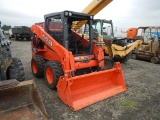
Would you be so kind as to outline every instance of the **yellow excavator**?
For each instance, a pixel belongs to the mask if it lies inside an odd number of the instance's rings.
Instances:
[[[97,41],[98,40],[103,42],[103,40],[105,44],[101,47],[104,49],[105,53],[105,55],[110,57],[111,58],[115,61],[117,62],[118,61],[123,63],[128,61],[130,58],[132,50],[141,44],[142,42],[143,41],[139,40],[134,41],[136,42],[128,43],[126,38],[118,38],[114,37],[113,28],[113,26],[112,21],[105,20],[101,19],[95,19],[93,20],[93,24],[92,26],[94,30],[93,31],[94,35],[94,39]],[[85,13],[95,15],[99,12],[106,6],[111,2],[113,1],[111,0],[94,0],[81,12]],[[86,21],[80,21],[82,22],[77,21],[79,22],[75,22],[72,28],[73,30],[77,30],[80,34],[83,34],[87,39],[88,33]],[[86,24],[84,28],[81,28],[84,24]],[[109,28],[110,26],[110,30],[109,32]],[[107,27],[105,26],[108,25]],[[83,31],[81,30],[83,29]]]

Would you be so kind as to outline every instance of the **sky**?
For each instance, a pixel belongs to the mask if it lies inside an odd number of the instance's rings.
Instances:
[[[11,25],[11,26],[22,25],[29,26],[29,27],[35,23],[44,21],[44,15],[50,13],[54,12],[58,12],[66,10],[69,10],[77,12],[82,12],[83,10],[92,0],[24,0],[0,0],[0,20],[2,24]],[[96,14],[94,18],[112,20],[113,22],[114,27],[125,30],[132,27],[149,26],[160,26],[160,4],[159,0],[113,0],[110,4],[103,9],[97,14]]]

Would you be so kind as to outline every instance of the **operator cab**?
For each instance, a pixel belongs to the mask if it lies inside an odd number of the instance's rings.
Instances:
[[[159,47],[158,34],[158,28],[156,27],[140,27],[138,28],[137,39],[139,39],[143,40],[143,42],[140,46],[139,44],[138,50],[141,51],[156,52],[158,52]]]
[[[112,40],[114,38],[113,27],[112,20],[107,20],[103,19],[105,20],[98,19],[94,19],[93,22],[92,26],[93,30],[93,38],[98,39],[99,36],[103,36],[103,39],[106,40]],[[88,29],[89,25],[87,24],[85,24],[85,26],[84,33],[88,35]]]
[[[90,26],[92,25],[93,15],[86,14],[74,12],[72,11],[65,11],[61,12],[48,14],[44,16],[45,18],[45,29],[50,35],[51,36],[61,45],[69,51],[71,51],[73,55],[78,55],[83,53],[84,54],[91,54],[92,52],[92,41],[91,37],[88,39],[86,44],[84,44],[84,39],[82,34],[82,36],[78,35],[74,29],[77,27],[79,27],[78,24],[79,21],[86,21],[89,25]],[[89,36],[93,36],[92,35],[92,27],[89,27],[88,34],[89,32]],[[83,46],[82,44],[83,42]]]

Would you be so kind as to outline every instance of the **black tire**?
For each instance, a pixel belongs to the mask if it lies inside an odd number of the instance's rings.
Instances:
[[[12,38],[9,34],[9,39],[11,39]]]
[[[24,41],[24,37],[20,37],[21,42],[23,39]]]
[[[56,89],[56,86],[58,82],[60,75],[61,77],[64,73],[62,69],[62,65],[57,61],[48,61],[45,66],[45,71],[44,69],[45,73],[44,71],[45,75],[44,73],[46,83],[49,88],[52,89]]]
[[[114,57],[113,59],[115,62],[126,63],[131,57],[131,51],[129,54],[122,58],[119,57],[119,58]]]
[[[114,67],[115,63],[113,59],[107,58],[105,56],[104,62],[105,66],[105,70],[110,69]]]
[[[7,71],[7,79],[15,79],[19,81],[24,81],[25,79],[25,74],[23,66],[21,60],[17,58],[12,58],[12,62],[8,68]]]
[[[157,57],[152,57],[151,60],[151,62],[155,64],[159,63],[159,58]]]
[[[31,37],[26,37],[26,39],[27,41],[31,41]]]
[[[44,76],[44,68],[46,61],[43,56],[37,55],[33,57],[32,56],[31,63],[31,67],[33,75],[37,78],[45,77]]]
[[[19,41],[19,36],[15,35],[15,41]]]

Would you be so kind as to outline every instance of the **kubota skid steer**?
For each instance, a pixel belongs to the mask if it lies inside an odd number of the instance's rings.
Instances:
[[[33,75],[36,77],[41,77],[45,76],[45,81],[49,88],[53,89],[57,89],[58,95],[61,100],[75,111],[102,100],[120,93],[126,91],[126,87],[121,67],[119,62],[115,63],[111,60],[107,59],[109,67],[108,66],[106,71],[104,61],[104,55],[103,51],[101,47],[101,41],[98,45],[93,44],[92,39],[92,24],[93,16],[88,14],[74,12],[72,11],[64,11],[62,12],[48,14],[44,16],[45,20],[45,30],[39,26],[35,25],[32,26],[31,29],[35,35],[32,40],[31,47],[32,45],[32,57],[31,64]],[[73,25],[76,25],[76,21],[86,21],[89,25],[89,39],[84,39],[83,34],[82,37],[72,30]]]
[[[25,75],[23,66],[21,60],[17,58],[12,58],[11,55],[10,43],[12,43],[7,39],[6,39],[0,27],[0,119],[3,120],[12,120],[33,119],[47,119],[47,114],[43,104],[39,96],[34,83],[32,80],[24,81],[25,79]]]

